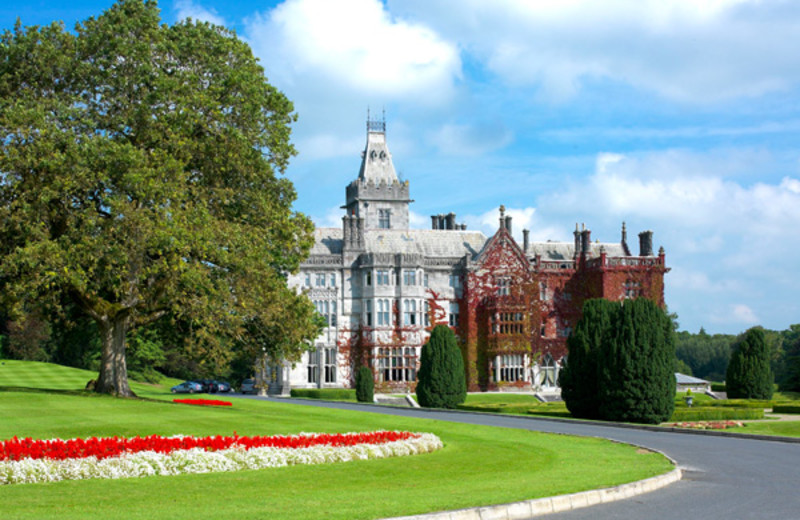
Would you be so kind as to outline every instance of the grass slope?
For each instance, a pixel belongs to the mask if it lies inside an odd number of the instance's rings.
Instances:
[[[8,370],[0,375],[0,440],[16,435],[38,438],[162,434],[281,434],[308,431],[344,432],[357,430],[396,429],[433,432],[441,437],[446,448],[433,454],[393,459],[230,473],[116,480],[94,480],[0,487],[3,519],[114,517],[136,519],[203,517],[210,513],[219,518],[320,519],[377,518],[515,501],[608,486],[649,477],[669,470],[671,466],[662,456],[607,441],[521,431],[308,407],[235,398],[233,408],[197,407],[173,404],[168,390],[151,387],[147,394],[156,400],[117,399],[82,392],[11,388]]]
[[[88,381],[98,378],[97,372],[49,363],[13,360],[0,360],[0,387],[30,388],[72,391],[83,390]],[[160,385],[131,381],[130,386],[135,393],[148,395],[161,390],[165,387],[168,389],[183,381],[172,378],[164,378]]]

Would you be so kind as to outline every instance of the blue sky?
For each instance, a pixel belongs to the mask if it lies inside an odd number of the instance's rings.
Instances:
[[[576,222],[585,223],[599,241],[618,241],[623,220],[634,243],[638,231],[653,229],[655,246],[665,247],[668,265],[666,300],[684,330],[737,333],[755,324],[778,330],[800,322],[800,36],[800,3],[789,0],[492,0],[287,0],[283,2],[183,0],[160,2],[163,20],[169,24],[188,16],[227,25],[248,41],[266,69],[267,77],[293,101],[299,117],[292,136],[299,153],[287,172],[299,192],[296,207],[322,226],[339,225],[345,185],[357,176],[368,106],[376,114],[386,111],[388,141],[398,173],[411,183],[415,227],[428,227],[430,214],[456,212],[459,221],[488,235],[495,232],[498,207],[503,203],[514,218],[515,233],[529,227],[533,240],[570,240]],[[2,28],[11,28],[19,15],[24,26],[63,20],[68,27],[111,6],[108,0],[6,2],[0,10]]]

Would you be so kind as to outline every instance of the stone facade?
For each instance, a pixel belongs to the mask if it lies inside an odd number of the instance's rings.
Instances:
[[[433,325],[441,323],[451,326],[461,341],[470,390],[515,389],[557,393],[557,372],[566,352],[566,338],[579,318],[584,299],[599,297],[617,300],[644,296],[664,305],[665,256],[662,248],[656,257],[652,251],[652,231],[640,233],[640,255],[631,255],[624,223],[619,243],[592,243],[590,230],[576,228],[573,242],[530,243],[526,229],[521,246],[511,234],[512,221],[501,206],[498,230],[491,238],[457,223],[454,213],[431,216],[431,230],[409,229],[408,206],[411,202],[408,181],[398,181],[386,141],[385,122],[370,121],[367,125],[367,141],[358,178],[347,187],[342,228],[318,228],[315,232],[316,243],[299,273],[288,278],[290,286],[306,292],[328,324],[310,352],[295,366],[280,372],[293,388],[352,387],[355,366],[366,364],[374,370],[377,389],[414,389],[420,351]]]

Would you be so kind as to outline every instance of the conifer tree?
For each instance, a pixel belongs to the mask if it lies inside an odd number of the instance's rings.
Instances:
[[[773,377],[770,367],[770,353],[766,343],[763,329],[759,327],[754,327],[745,332],[734,344],[726,376],[726,389],[728,397],[735,398],[762,399],[771,399],[773,391]]]
[[[416,391],[419,404],[424,407],[439,408],[454,408],[459,404],[463,403],[466,397],[466,381],[462,356],[454,334],[449,327],[442,325],[437,325],[433,330],[428,341],[422,348],[419,373]]]
[[[374,400],[374,383],[372,371],[367,366],[361,366],[356,373],[355,385],[356,387],[356,397],[358,402],[365,402],[372,403]]]
[[[672,324],[667,314],[653,302],[643,297],[617,306],[616,318],[611,322],[611,332],[603,343],[599,355],[601,362],[599,383],[600,415],[606,420],[656,424],[668,420],[674,410],[675,385],[674,364],[675,350]]]
[[[599,409],[598,376],[598,353],[605,336],[610,333],[610,321],[615,310],[615,304],[604,299],[593,299],[585,302],[583,309],[583,317],[578,323],[567,341],[568,353],[566,364],[559,374],[559,381],[562,396],[569,411],[575,417],[591,419],[598,418]]]

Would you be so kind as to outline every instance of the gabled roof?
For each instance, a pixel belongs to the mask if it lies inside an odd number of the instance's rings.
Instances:
[[[476,263],[481,264],[485,263],[494,255],[505,248],[520,264],[529,267],[529,262],[525,254],[513,238],[505,228],[501,227],[486,243],[476,259]]]

